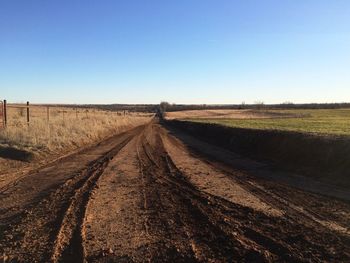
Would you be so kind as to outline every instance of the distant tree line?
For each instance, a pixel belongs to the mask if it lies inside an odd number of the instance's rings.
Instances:
[[[174,111],[191,110],[214,109],[255,109],[259,110],[264,109],[333,109],[346,108],[350,108],[350,103],[319,103],[299,104],[295,104],[291,102],[287,102],[279,104],[266,104],[262,101],[258,101],[250,105],[243,102],[244,103],[238,104],[195,104],[191,105],[185,104],[172,104],[165,102],[160,103],[160,108],[164,111],[170,112]]]
[[[297,104],[290,102],[286,102],[279,104],[266,104],[262,101],[258,101],[252,104],[247,104],[243,102],[240,104],[179,104],[169,103],[164,101],[159,104],[88,104],[82,105],[68,104],[70,105],[65,104],[49,105],[52,106],[75,107],[80,108],[94,108],[103,110],[116,111],[143,112],[162,114],[166,112],[189,110],[217,109],[253,109],[257,110],[268,109],[329,109],[350,108],[350,103],[319,103]]]
[[[53,105],[51,104],[49,105],[43,105],[46,106],[67,107],[78,108],[89,109],[93,108],[102,110],[111,111],[120,111],[139,112],[144,112],[155,113],[159,107],[159,104],[57,104]]]

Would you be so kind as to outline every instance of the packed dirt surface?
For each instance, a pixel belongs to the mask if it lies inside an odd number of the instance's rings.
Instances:
[[[188,110],[182,111],[166,112],[166,119],[172,120],[173,119],[182,119],[193,118],[197,119],[199,118],[206,119],[204,118],[217,119],[219,118],[224,119],[254,119],[267,118],[296,117],[292,114],[284,113],[280,113],[268,111],[258,110],[247,110]]]
[[[5,262],[273,262],[277,261],[302,262],[350,262],[350,203],[301,190],[254,175],[254,170],[249,171],[224,163],[193,150],[192,146],[182,141],[179,131],[166,129],[156,119],[149,123],[113,137],[95,146],[32,172],[0,189],[0,258]],[[206,151],[211,151],[210,145],[205,145]],[[212,152],[218,151],[213,147]]]

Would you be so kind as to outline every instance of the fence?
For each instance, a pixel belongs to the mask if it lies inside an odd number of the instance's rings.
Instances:
[[[76,107],[72,106],[46,105],[32,105],[28,102],[20,104],[18,103],[12,104],[14,103],[9,104],[5,99],[4,101],[0,101],[0,128],[3,128],[7,126],[30,126],[31,123],[40,121],[42,123],[50,124],[54,122],[60,121],[67,122],[73,122],[77,120],[85,120],[94,118],[98,116],[102,113],[108,114],[107,112],[102,110],[97,109]],[[113,113],[119,116],[127,115],[131,114],[127,111],[123,110],[124,111],[114,112]],[[112,117],[111,112],[109,112],[109,116]]]
[[[6,100],[2,100],[4,101],[0,101],[0,106],[1,110],[0,111],[0,115],[1,127],[4,128],[9,125],[9,111],[12,111],[9,109],[18,109],[22,117],[25,117],[26,123],[28,125],[29,125],[30,119],[30,109],[29,102],[28,102],[25,104],[13,104],[9,105]],[[26,114],[23,113],[26,112]]]
[[[3,101],[0,101],[0,128],[4,128],[6,124],[6,109],[5,104],[6,106],[6,99],[3,103]]]

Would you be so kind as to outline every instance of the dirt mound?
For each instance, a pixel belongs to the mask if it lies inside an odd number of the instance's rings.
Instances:
[[[175,127],[180,128],[191,134],[201,138],[213,144],[255,159],[267,161],[285,169],[305,175],[310,176],[316,179],[326,181],[339,186],[350,186],[350,137],[342,137],[320,136],[287,131],[267,130],[260,130],[226,127],[221,125],[174,120],[166,122]]]

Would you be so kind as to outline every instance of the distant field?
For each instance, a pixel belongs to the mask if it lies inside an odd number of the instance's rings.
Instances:
[[[225,118],[227,117],[220,118],[214,117],[200,117],[196,116],[185,119],[198,122],[213,123],[224,125],[231,127],[236,127],[256,129],[265,129],[284,130],[319,134],[324,135],[350,135],[350,109],[333,109],[329,110],[317,109],[315,110],[273,110],[261,111],[260,116],[271,116],[261,118],[258,113],[255,117],[245,118],[239,117],[237,118],[233,117]],[[243,112],[244,116],[248,114],[247,112]]]
[[[299,117],[298,113],[293,113],[273,111],[248,110],[244,109],[240,110],[236,110],[232,109],[231,110],[223,109],[208,109],[204,110],[189,110],[169,112],[166,113],[166,118],[170,120],[173,119],[191,119],[195,118],[204,119],[254,119],[269,118],[290,117],[294,117],[298,116]]]

